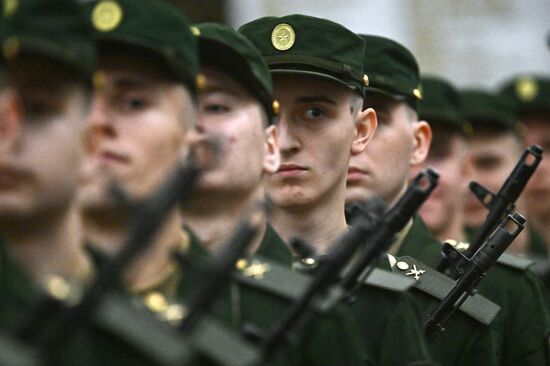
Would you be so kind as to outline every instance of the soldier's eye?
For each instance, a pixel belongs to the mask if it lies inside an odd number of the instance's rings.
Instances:
[[[475,163],[478,168],[484,170],[489,170],[494,169],[500,165],[502,161],[497,157],[488,156],[484,157],[480,157],[476,159],[475,158]]]
[[[136,110],[140,110],[144,108],[147,104],[145,100],[142,98],[132,97],[130,97],[125,100],[125,108],[132,111]]]
[[[43,118],[53,114],[57,111],[58,107],[58,103],[45,96],[35,95],[30,95],[28,94],[21,97],[25,114],[29,119],[36,118]]]
[[[217,114],[226,113],[230,111],[230,109],[228,106],[221,104],[217,104],[211,103],[213,104],[207,104],[203,107],[203,111],[209,113],[213,113]]]
[[[314,107],[312,108],[308,108],[304,113],[304,117],[307,119],[318,119],[323,117],[324,115],[325,117],[325,112],[320,108]]]

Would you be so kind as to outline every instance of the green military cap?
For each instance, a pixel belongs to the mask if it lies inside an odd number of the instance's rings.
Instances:
[[[460,98],[458,92],[448,81],[436,76],[421,76],[421,87],[423,95],[423,99],[419,101],[417,105],[419,118],[432,123],[442,123],[463,132],[463,118],[461,113]]]
[[[373,93],[378,93],[389,96],[395,99],[404,101],[408,103],[414,108],[416,108],[416,102],[422,98],[422,94],[420,88],[420,77],[419,68],[416,60],[412,53],[402,45],[390,39],[383,37],[371,35],[360,35],[366,43],[365,52],[363,56],[363,60],[364,68],[369,76],[369,84],[366,90],[366,95]]]
[[[22,53],[42,56],[65,65],[87,79],[93,72],[95,65],[95,49],[91,29],[79,4],[73,0],[3,0],[2,30],[2,59],[7,62],[14,60]]]
[[[271,123],[278,112],[278,103],[273,100],[271,74],[260,53],[246,37],[234,30],[224,25],[213,23],[202,23],[192,27],[193,34],[198,35],[200,60],[202,65],[209,65],[223,70],[234,77],[237,81],[244,85],[262,104],[268,116]]]
[[[270,69],[274,73],[292,73],[319,76],[340,83],[364,95],[364,86],[368,84],[368,78],[365,72],[361,61],[365,46],[361,38],[343,26],[325,19],[295,14],[282,17],[264,17],[253,21],[242,26],[239,31],[251,40],[263,56]]]
[[[197,41],[192,33],[187,18],[175,7],[161,0],[96,0],[85,5],[89,13],[96,37],[100,42],[100,46],[109,45],[128,47],[135,50],[151,53],[161,57],[168,67],[175,79],[185,83],[193,91],[195,90],[199,68]]]
[[[518,126],[516,114],[514,108],[501,97],[487,91],[476,89],[468,89],[460,91],[460,95],[462,110],[465,119],[473,128],[473,132],[477,128],[487,126],[499,128],[503,130],[509,130],[514,133],[518,133]]]
[[[515,106],[520,114],[531,112],[550,112],[550,76],[530,75],[525,75],[521,76],[518,76],[507,82],[501,87],[500,95],[515,104]]]

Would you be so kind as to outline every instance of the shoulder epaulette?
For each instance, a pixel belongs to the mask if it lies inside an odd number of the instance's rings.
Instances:
[[[295,271],[278,263],[260,256],[255,256],[250,259],[237,261],[237,271],[235,271],[234,278],[239,284],[256,288],[274,294],[292,301],[298,299],[310,283],[310,277]]]
[[[401,292],[406,291],[415,285],[415,281],[411,279],[407,278],[391,272],[376,268],[371,272],[371,274],[362,282],[367,285],[384,289],[392,291]]]
[[[497,262],[502,265],[514,268],[520,270],[526,270],[535,263],[534,261],[529,259],[524,258],[506,253],[504,253],[499,257]]]
[[[259,351],[250,344],[239,337],[232,331],[208,316],[202,317],[193,332],[191,337],[185,337],[177,332],[176,328],[171,325],[166,321],[160,321],[155,312],[149,312],[132,305],[125,297],[115,293],[105,298],[99,309],[96,319],[97,325],[121,338],[128,344],[145,353],[148,357],[162,365],[186,364],[192,359],[194,353],[199,353],[210,359],[215,360],[217,365],[230,366],[256,365],[260,359]]]
[[[454,280],[409,256],[396,258],[396,263],[392,268],[393,272],[405,276],[415,279],[415,288],[441,301],[451,290],[455,284]],[[500,310],[500,306],[492,302],[480,294],[475,294],[467,299],[460,308],[461,311],[476,320],[486,325],[490,324]]]

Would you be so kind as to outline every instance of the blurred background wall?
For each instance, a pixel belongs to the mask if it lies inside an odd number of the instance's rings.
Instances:
[[[550,73],[550,51],[547,44],[550,28],[550,0],[349,0],[343,1],[327,0],[232,0],[184,1],[172,0],[183,8],[187,15],[195,21],[209,20],[223,22],[236,27],[256,18],[268,15],[280,16],[293,13],[300,13],[327,18],[342,24],[356,32],[374,34],[390,37],[402,43],[413,51],[419,61],[422,72],[445,76],[459,86],[481,86],[494,87],[511,75],[522,72]]]

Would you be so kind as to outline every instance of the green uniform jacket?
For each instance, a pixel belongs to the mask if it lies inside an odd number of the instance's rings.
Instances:
[[[369,285],[364,285],[356,292],[356,302],[351,305],[351,310],[359,323],[363,342],[369,355],[373,355],[376,365],[384,366],[403,365],[428,365],[432,364],[429,350],[421,324],[421,312],[409,293],[396,290],[385,289],[377,286]]]
[[[501,310],[490,325],[492,335],[494,352],[500,365],[547,365],[547,356],[549,325],[548,316],[544,301],[542,286],[532,273],[525,269],[515,268],[507,265],[496,264],[478,286],[480,293],[501,307]],[[409,234],[405,239],[398,255],[409,255],[429,265],[433,266],[438,262],[440,253],[440,243],[429,231],[421,219],[417,217]],[[471,361],[467,364],[484,364]],[[463,349],[461,352],[474,354]],[[453,330],[449,323],[449,330]]]
[[[457,312],[449,322],[446,331],[439,335],[430,345],[430,349],[435,360],[446,366],[471,365],[498,365],[497,356],[489,327],[483,324],[461,312]],[[434,266],[438,258],[440,245],[439,241],[433,236],[420,218],[416,216],[412,226],[396,256],[411,256],[427,265]],[[437,304],[438,300],[416,289],[413,293],[423,310],[424,316]]]
[[[85,325],[76,331],[62,351],[56,352],[57,356],[52,360],[52,365],[84,366],[109,365],[117,366],[122,365],[154,365],[140,350],[127,344],[122,338],[111,332],[95,325]],[[22,317],[26,315],[41,297],[41,292],[8,253],[4,245],[0,242],[0,330],[9,334],[13,327],[20,323]]]
[[[359,337],[352,318],[344,312],[344,308],[339,306],[327,314],[316,313],[292,332],[289,341],[289,347],[283,347],[272,364],[289,366],[293,365],[310,366],[327,365],[333,366],[348,365],[375,365],[368,358],[359,342]],[[273,328],[281,318],[293,300],[260,287],[233,280],[217,302],[212,312],[216,317],[237,329],[241,329],[246,324],[252,324],[257,328],[265,332]],[[261,244],[254,257],[263,264],[269,265],[270,261],[284,266],[290,270],[292,265],[292,256],[286,245],[269,225]],[[191,247],[190,252],[191,262],[198,266],[192,269],[184,276],[179,292],[184,299],[200,282],[200,278],[205,266],[211,261],[211,256],[193,233],[189,230],[191,237]],[[260,276],[256,281],[263,281]],[[249,259],[250,263],[255,259]]]

